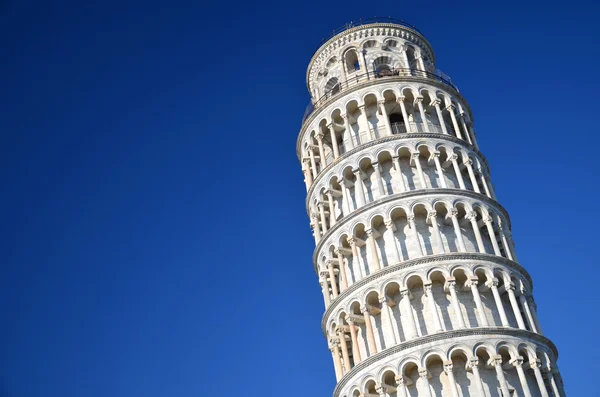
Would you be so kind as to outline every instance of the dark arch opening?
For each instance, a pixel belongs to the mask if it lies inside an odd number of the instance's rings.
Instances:
[[[402,115],[398,113],[394,113],[389,116],[390,126],[392,130],[392,134],[397,134],[406,133],[406,126]]]

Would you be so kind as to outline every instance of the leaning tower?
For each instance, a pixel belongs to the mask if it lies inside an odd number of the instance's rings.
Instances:
[[[312,260],[322,289],[325,307],[321,326],[331,351],[337,382],[333,397],[486,396],[565,397],[557,363],[557,348],[543,335],[532,294],[532,280],[515,255],[509,215],[496,198],[487,161],[478,148],[470,106],[449,77],[437,70],[432,46],[416,28],[402,21],[378,18],[345,25],[322,43],[309,63],[306,79],[312,101],[304,116],[297,146],[307,189],[306,205],[316,245]]]

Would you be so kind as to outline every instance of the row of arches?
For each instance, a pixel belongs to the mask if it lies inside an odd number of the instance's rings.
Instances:
[[[409,340],[441,332],[482,327],[498,327],[517,328],[541,334],[534,301],[527,282],[521,275],[503,267],[487,265],[476,265],[473,269],[466,266],[457,266],[449,269],[442,265],[387,277],[377,286],[370,287],[339,304],[328,320],[326,332],[329,339],[338,339],[343,346],[334,361],[343,363],[342,374],[347,373],[354,365],[379,352]]]
[[[364,218],[341,226],[320,246],[316,264],[321,274],[327,271],[328,278],[321,278],[326,306],[340,293],[362,279],[382,269],[408,260],[432,255],[459,252],[485,253],[516,260],[511,236],[505,226],[507,222],[497,210],[480,202],[469,203],[459,200],[452,202],[438,200],[433,203],[419,202],[408,208],[395,204],[390,210],[376,209]],[[337,273],[332,276],[329,268],[337,269]]]
[[[421,354],[413,354],[385,365],[375,374],[366,375],[347,388],[348,392],[342,393],[341,397],[414,397],[418,396],[435,397],[485,396],[492,397],[565,397],[562,380],[553,353],[542,346],[529,342],[521,342],[507,338],[496,343],[458,343],[444,349],[431,349]]]
[[[435,71],[435,66],[427,54],[418,47],[406,40],[391,37],[379,38],[369,38],[358,44],[346,46],[339,52],[330,56],[327,61],[323,63],[318,72],[313,77],[310,85],[312,89],[311,94],[315,103],[320,102],[334,94],[344,86],[357,81],[361,78],[370,79],[380,77],[382,71],[401,68],[414,70],[416,74],[420,72],[431,72]]]
[[[496,199],[489,177],[477,155],[462,148],[443,143],[417,143],[413,146],[406,143],[389,142],[375,151],[358,153],[323,175],[313,189],[309,189],[309,196],[313,196],[309,205],[309,214],[317,219],[321,233],[325,232],[347,215],[370,202],[392,195],[420,189],[441,188],[461,189],[484,194],[489,198]]]
[[[315,121],[307,128],[302,147],[302,160],[307,189],[320,172],[346,152],[373,140],[388,136],[416,133],[431,133],[456,137],[477,148],[471,120],[458,101],[442,91],[423,86],[405,86],[397,88],[384,88],[381,93],[377,91],[367,93],[361,97],[351,96],[344,105],[335,107],[327,116]]]

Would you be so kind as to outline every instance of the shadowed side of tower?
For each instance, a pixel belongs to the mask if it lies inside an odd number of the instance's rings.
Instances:
[[[318,48],[307,69],[307,86],[312,98],[304,116],[296,147],[307,187],[306,206],[316,245],[312,260],[322,288],[326,308],[321,325],[328,341],[338,383],[334,392],[334,397],[485,396],[565,397],[557,364],[558,352],[552,342],[543,336],[532,294],[532,279],[516,258],[508,213],[496,199],[487,161],[478,148],[470,107],[451,79],[437,69],[432,47],[416,28],[402,21],[380,18],[344,26]]]

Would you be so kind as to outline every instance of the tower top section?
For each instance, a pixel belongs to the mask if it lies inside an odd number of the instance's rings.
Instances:
[[[331,35],[323,39],[313,56],[309,64],[306,77],[307,87],[312,98],[313,103],[323,96],[336,89],[336,85],[353,79],[359,79],[363,75],[391,72],[395,69],[403,69],[418,68],[419,63],[432,72],[435,70],[435,57],[432,47],[420,31],[412,25],[406,22],[386,17],[376,17],[368,19],[362,19],[356,22],[350,22],[333,31]]]

